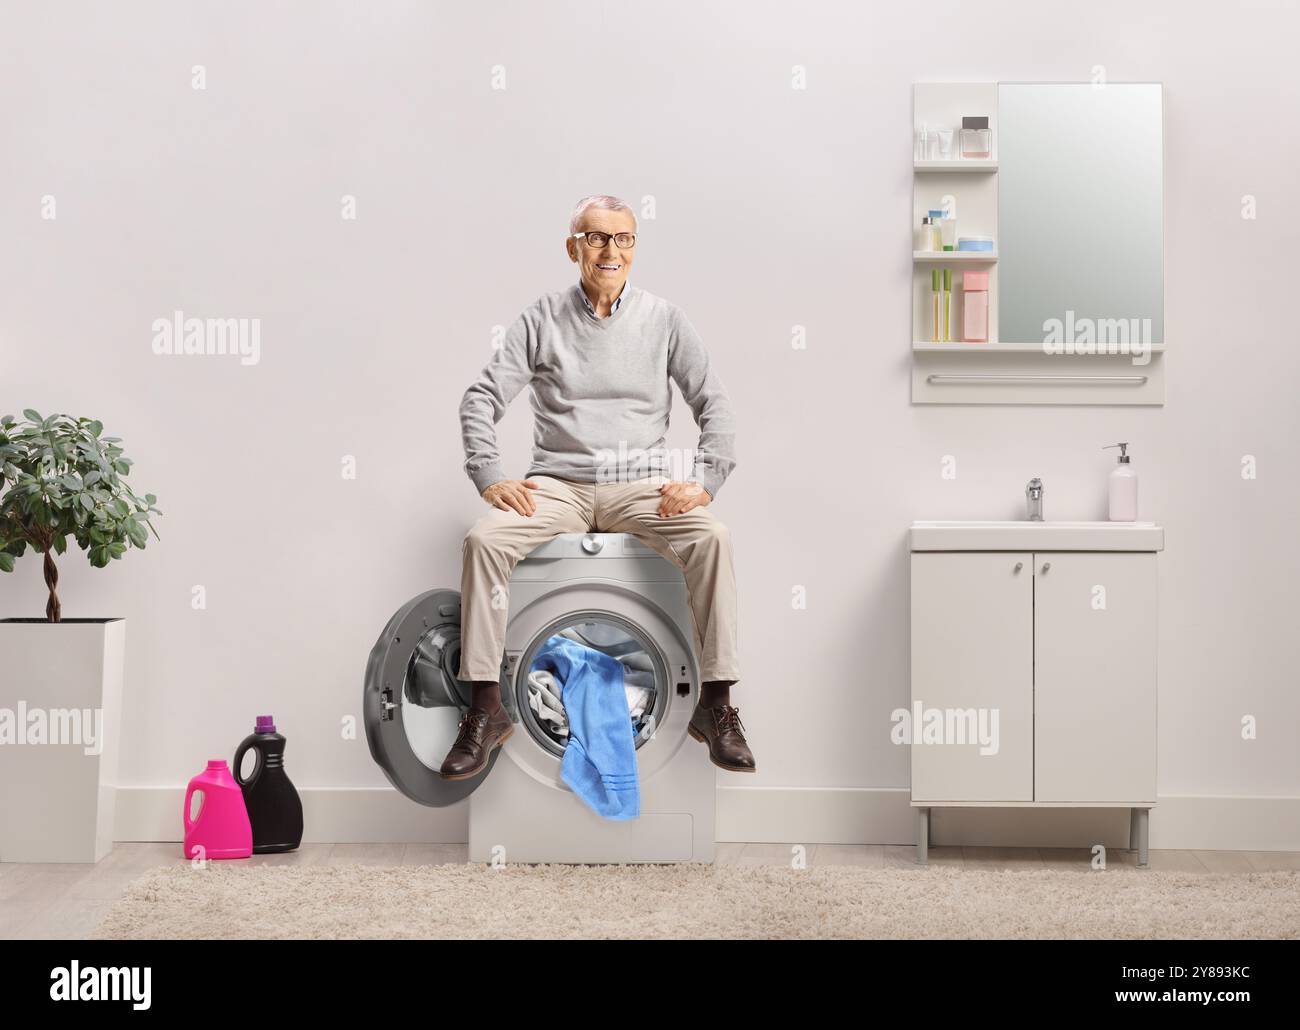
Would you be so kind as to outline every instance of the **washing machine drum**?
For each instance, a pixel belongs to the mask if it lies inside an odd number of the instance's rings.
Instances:
[[[471,702],[471,684],[457,679],[460,663],[460,596],[456,590],[442,589],[424,593],[406,604],[392,617],[372,650],[367,667],[363,703],[365,728],[371,753],[395,787],[414,800],[430,806],[446,806],[469,796],[490,774],[503,749],[494,750],[484,771],[470,779],[445,781],[438,771],[457,734],[460,716]],[[535,656],[555,637],[564,637],[617,658],[622,665],[637,750],[654,737],[655,727],[662,724],[669,701],[670,674],[665,658],[644,628],[612,611],[578,609],[537,627],[531,646],[525,649],[520,669],[532,669]],[[518,697],[503,670],[502,699],[512,718],[536,745],[539,753],[561,758],[567,743],[567,728],[552,717],[555,711],[541,703],[534,705],[526,674],[519,674]],[[689,681],[676,684],[683,696],[689,696]]]

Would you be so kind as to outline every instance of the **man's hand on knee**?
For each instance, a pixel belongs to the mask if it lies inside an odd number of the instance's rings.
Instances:
[[[698,482],[667,482],[660,487],[661,498],[658,513],[662,518],[686,512],[696,507],[703,507],[711,503],[712,497]]]
[[[536,505],[531,496],[531,490],[540,486],[534,480],[503,480],[493,484],[484,490],[481,496],[490,504],[502,510],[513,510],[524,516],[532,516],[536,510]]]

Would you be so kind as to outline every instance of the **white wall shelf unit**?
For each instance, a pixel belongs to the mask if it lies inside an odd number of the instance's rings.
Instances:
[[[1043,343],[1021,343],[1007,342],[985,343],[954,342],[948,343],[923,341],[913,341],[913,353],[937,353],[954,354],[971,353],[978,350],[988,353],[1040,354],[1048,356]],[[1145,347],[1152,355],[1161,354],[1165,349],[1165,344],[1150,344]],[[1103,352],[1092,354],[1083,354],[1079,356],[1104,358],[1117,356]],[[1117,355],[1124,358],[1130,355]]]
[[[934,172],[975,173],[985,173],[997,171],[998,161],[990,159],[959,159],[957,160],[914,160],[914,170],[919,173]]]
[[[997,260],[997,251],[913,251],[913,260],[919,263],[945,265],[964,265],[995,264]]]

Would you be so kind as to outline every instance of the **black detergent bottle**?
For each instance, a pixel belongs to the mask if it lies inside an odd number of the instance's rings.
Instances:
[[[258,716],[254,733],[244,739],[236,750],[231,768],[241,788],[252,829],[253,854],[286,852],[300,847],[303,830],[303,811],[299,795],[285,772],[283,758],[287,738],[277,733],[272,716]],[[255,749],[258,757],[250,776],[244,780],[241,764],[248,749]]]

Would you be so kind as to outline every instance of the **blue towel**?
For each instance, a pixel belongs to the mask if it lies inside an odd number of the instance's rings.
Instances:
[[[556,634],[548,639],[532,663],[531,670],[548,669],[562,686],[562,701],[567,714],[570,733],[561,766],[561,779],[596,813],[610,820],[625,820],[640,817],[640,794],[633,733],[624,686],[622,663],[613,657]]]

